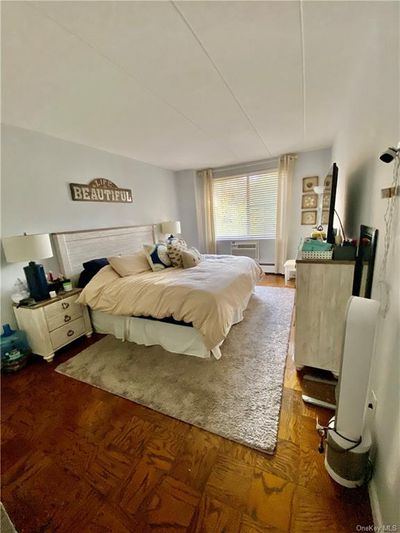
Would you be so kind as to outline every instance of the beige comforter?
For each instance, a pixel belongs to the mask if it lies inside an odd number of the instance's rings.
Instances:
[[[197,266],[189,269],[169,268],[159,272],[150,271],[131,276],[121,277],[109,266],[102,268],[81,293],[78,301],[89,306],[93,309],[116,315],[133,316],[150,316],[156,318],[172,317],[176,320],[190,323],[203,334],[206,347],[211,349],[217,346],[224,340],[237,316],[241,317],[248,304],[253,289],[262,274],[260,266],[252,259],[245,257],[223,256],[204,256],[203,261]]]

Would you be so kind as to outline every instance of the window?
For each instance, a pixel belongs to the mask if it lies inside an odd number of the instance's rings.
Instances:
[[[213,193],[215,232],[217,240],[243,238],[266,239],[275,239],[276,233],[277,199],[278,183],[278,170],[252,175],[213,179]]]

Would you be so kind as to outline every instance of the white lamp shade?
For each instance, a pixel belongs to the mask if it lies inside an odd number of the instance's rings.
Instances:
[[[171,234],[173,235],[182,233],[181,232],[181,225],[180,221],[169,221],[161,223],[161,227],[162,233],[167,234]]]
[[[52,257],[53,253],[49,235],[47,234],[38,234],[34,235],[22,235],[10,237],[3,237],[2,242],[4,251],[7,262],[14,263],[28,261],[32,261]]]
[[[327,191],[326,190],[324,186],[314,186],[313,190],[314,190],[315,193],[319,195],[320,195]]]

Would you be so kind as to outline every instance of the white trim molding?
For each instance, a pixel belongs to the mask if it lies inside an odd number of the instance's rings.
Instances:
[[[376,484],[373,478],[368,485],[368,489],[372,514],[374,525],[379,528],[382,528],[383,524],[383,520],[378,496]]]

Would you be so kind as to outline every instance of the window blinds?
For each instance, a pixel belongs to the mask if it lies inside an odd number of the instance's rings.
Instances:
[[[253,238],[258,239],[275,239],[276,233],[277,200],[278,184],[278,171],[276,169],[267,172],[244,176],[217,178],[213,180],[214,216],[216,239],[224,239]]]

